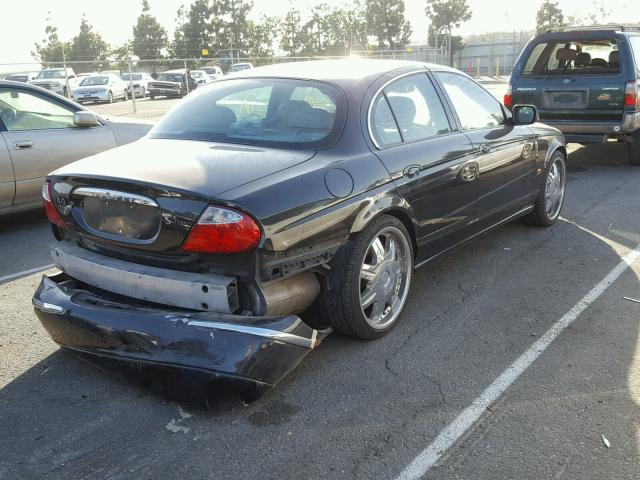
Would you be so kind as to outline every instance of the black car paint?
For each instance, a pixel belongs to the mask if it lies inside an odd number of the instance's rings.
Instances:
[[[456,245],[504,221],[526,213],[537,194],[544,169],[554,150],[564,150],[563,138],[557,130],[538,124],[527,126],[513,126],[507,111],[505,125],[494,129],[463,132],[443,90],[436,89],[447,110],[454,132],[445,136],[383,149],[377,149],[368,133],[368,106],[378,90],[391,79],[407,74],[427,75],[434,82],[433,72],[443,67],[411,65],[373,76],[347,86],[336,84],[346,92],[348,113],[343,133],[333,146],[306,158],[232,188],[222,188],[214,182],[220,166],[201,159],[202,178],[196,189],[188,178],[172,178],[159,169],[146,172],[145,179],[132,167],[134,180],[110,176],[103,162],[83,161],[64,168],[49,176],[53,185],[64,184],[66,193],[76,185],[95,184],[158,198],[166,218],[176,217],[177,221],[166,221],[159,241],[150,245],[126,245],[86,234],[79,229],[62,232],[66,238],[104,254],[169,268],[238,274],[240,282],[259,282],[330,264],[332,257],[353,235],[366,227],[372,219],[383,213],[393,215],[403,221],[413,236],[417,265],[421,265]],[[242,209],[258,221],[263,231],[263,241],[256,251],[238,255],[197,255],[180,252],[179,247],[189,228],[209,202]],[[481,171],[485,162],[494,164],[490,153],[484,154],[480,146],[489,143],[495,155],[507,154],[504,160],[472,182],[461,182],[460,171],[467,162],[476,162]],[[126,348],[114,347],[107,353],[140,362],[141,356],[131,356]],[[246,170],[244,164],[225,164],[225,172],[232,178]],[[198,351],[194,343],[180,360],[186,368]],[[33,301],[45,304],[51,290],[40,287]],[[418,165],[419,173],[411,178],[404,174],[408,163]],[[103,329],[111,328],[110,313],[98,315]],[[56,323],[70,314],[54,317],[47,313],[45,321]],[[70,334],[57,337],[60,344],[69,347]],[[331,285],[331,274],[325,270],[321,276],[327,285]],[[157,313],[156,318],[177,313],[166,309]],[[72,296],[61,305],[65,312],[71,307]],[[146,360],[162,363],[163,359],[151,356]],[[253,355],[254,343],[250,343],[247,355]],[[39,318],[46,315],[36,307]],[[209,370],[218,371],[217,365],[211,365]]]

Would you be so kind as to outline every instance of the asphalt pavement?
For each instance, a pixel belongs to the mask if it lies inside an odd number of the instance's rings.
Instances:
[[[369,343],[331,334],[289,377],[252,404],[226,389],[212,392],[210,408],[172,400],[181,392],[161,393],[165,385],[105,366],[95,367],[57,348],[38,323],[29,301],[41,275],[33,274],[0,283],[0,433],[0,479],[152,479],[159,478],[220,479],[396,479],[422,453],[522,355],[579,304],[582,309],[573,321],[506,389],[423,474],[430,479],[636,479],[640,470],[640,344],[638,340],[640,305],[623,297],[640,299],[638,260],[612,282],[601,282],[640,241],[639,195],[640,169],[627,164],[622,144],[573,149],[569,159],[567,195],[562,220],[547,230],[514,222],[471,242],[422,269],[415,278],[410,299],[397,327],[386,337]],[[0,219],[0,278],[49,263],[46,245],[52,238],[40,211]],[[580,302],[597,285],[604,285],[602,294],[583,306]]]

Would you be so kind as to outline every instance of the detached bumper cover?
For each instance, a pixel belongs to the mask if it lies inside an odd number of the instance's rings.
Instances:
[[[138,363],[175,367],[207,372],[216,376],[229,377],[263,386],[273,386],[297,366],[328,332],[311,329],[296,316],[269,318],[164,309],[133,305],[121,300],[110,299],[77,287],[76,281],[62,273],[51,277],[44,276],[32,300],[37,316],[53,340],[61,346],[86,353]]]

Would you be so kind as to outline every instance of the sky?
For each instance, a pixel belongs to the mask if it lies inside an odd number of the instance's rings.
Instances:
[[[34,62],[31,53],[34,43],[43,39],[46,20],[50,16],[54,25],[58,26],[61,39],[67,41],[77,34],[82,14],[86,14],[87,19],[109,44],[117,46],[121,45],[131,38],[133,25],[141,11],[141,2],[134,0],[0,0],[0,7],[4,6],[3,24],[0,30],[0,70],[6,70],[9,63]],[[497,31],[527,31],[535,28],[535,17],[542,0],[467,0],[473,12],[473,18],[462,26],[456,33],[464,36]],[[640,2],[632,0],[558,0],[565,15],[575,15],[588,10],[595,10],[600,3],[613,13],[605,22],[640,20]],[[413,29],[412,41],[423,41],[427,35],[428,21],[424,12],[426,0],[405,0],[406,16],[410,21]],[[189,4],[192,0],[149,0],[152,12],[171,34],[175,27],[176,11],[181,4]],[[289,8],[289,0],[254,0],[254,7],[250,17],[257,19],[263,14],[284,16]],[[304,13],[319,0],[295,0],[294,5]],[[322,0],[331,6],[342,6],[346,0]]]

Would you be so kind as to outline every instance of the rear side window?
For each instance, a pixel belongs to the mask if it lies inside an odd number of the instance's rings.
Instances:
[[[376,142],[380,146],[386,146],[402,142],[409,142],[421,140],[452,132],[443,106],[431,82],[424,72],[402,78],[391,83],[382,91],[374,101],[371,114],[372,133]]]
[[[405,142],[420,140],[450,132],[450,127],[444,109],[436,92],[428,77],[424,73],[405,77],[392,83],[384,89],[387,98],[401,132],[402,137]]]
[[[585,40],[578,41],[544,42],[536,44],[531,50],[522,71],[522,75],[550,75],[557,74],[564,75],[569,74],[573,75],[580,74],[611,74],[620,72],[620,59],[617,41],[613,39],[595,40]]]

